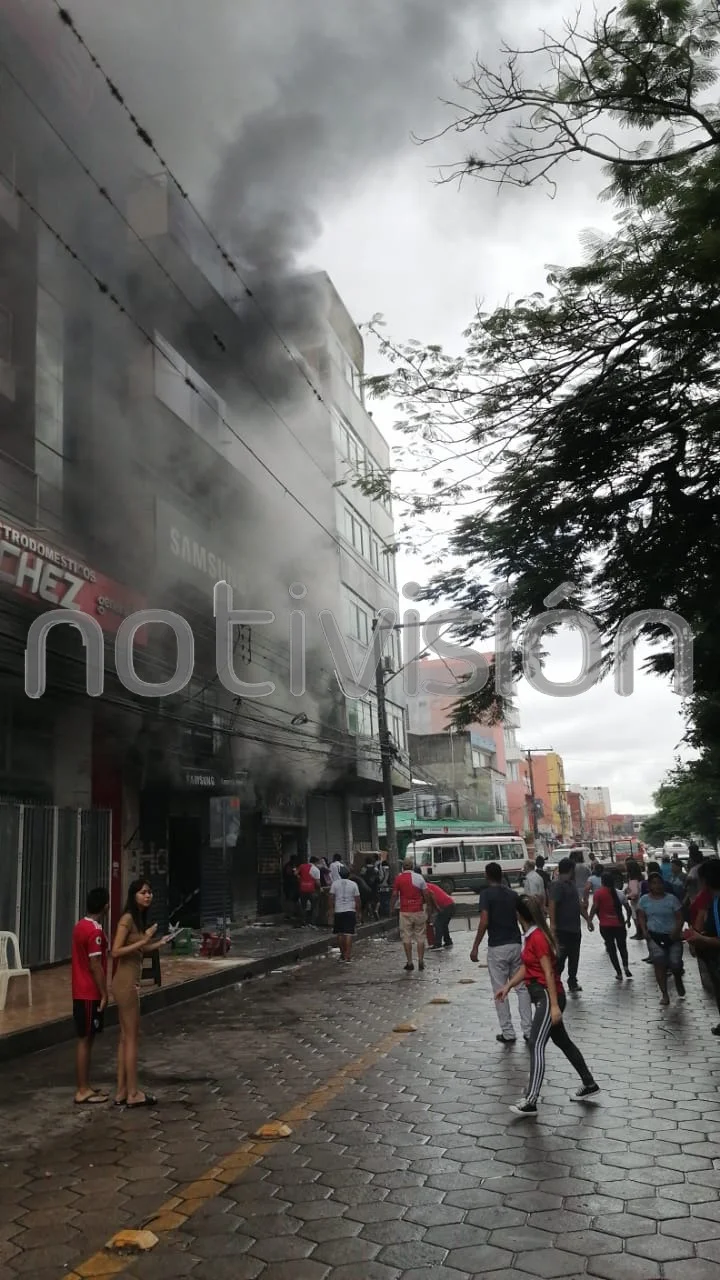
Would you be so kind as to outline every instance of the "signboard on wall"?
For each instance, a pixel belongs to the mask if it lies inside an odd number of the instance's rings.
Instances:
[[[64,550],[19,526],[2,521],[0,525],[0,582],[21,596],[42,606],[80,611],[96,619],[104,631],[115,634],[124,618],[146,606],[146,600],[133,590],[106,577]],[[142,627],[136,634],[135,644],[147,643],[147,629]]]
[[[241,590],[243,580],[238,563],[239,555],[221,544],[211,531],[201,527],[183,513],[161,499],[156,499],[156,558],[159,569],[169,576],[187,581],[211,597],[215,583],[224,580],[235,590]]]

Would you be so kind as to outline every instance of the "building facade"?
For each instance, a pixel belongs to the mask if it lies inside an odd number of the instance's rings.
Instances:
[[[468,731],[476,739],[470,745],[469,767],[475,770],[475,784],[471,789],[477,792],[481,775],[486,774],[482,784],[487,795],[486,809],[493,815],[484,819],[510,825],[522,833],[525,829],[527,784],[521,773],[522,752],[517,743],[516,735],[519,723],[516,711],[512,708],[504,724],[478,723],[470,726]],[[434,741],[440,734],[459,741],[462,731],[454,729],[451,723],[452,711],[459,698],[462,679],[467,672],[468,664],[456,658],[441,659],[419,658],[414,665],[416,670],[406,689],[408,716],[411,735],[411,758],[415,750],[417,763],[435,772],[433,766],[425,763],[424,751],[419,745],[421,739],[428,738],[430,753],[440,751],[439,747]],[[466,759],[466,745],[460,745],[457,758]]]
[[[65,812],[104,815],[114,916],[134,875],[150,877],[160,924],[172,912],[191,925],[229,913],[236,919],[279,909],[282,863],[295,852],[342,853],[375,845],[380,756],[371,696],[361,711],[339,689],[321,615],[332,615],[358,668],[372,617],[382,605],[397,605],[392,554],[393,524],[388,505],[357,493],[351,479],[357,442],[359,466],[386,471],[389,449],[362,406],[363,355],[360,335],[326,276],[283,282],[296,301],[289,340],[269,317],[262,291],[246,289],[181,191],[147,171],[146,155],[86,59],[73,66],[74,43],[52,15],[9,2],[0,15],[2,44],[27,95],[0,77],[0,634],[0,794],[7,803],[48,811],[54,885]],[[171,610],[191,631],[194,661],[188,684],[178,693],[152,696],[126,687],[117,672],[115,638],[125,618],[143,608]],[[68,620],[79,611],[99,625],[105,646],[102,695],[87,696],[86,654],[76,626],[53,627],[47,638],[46,692],[34,701],[24,691],[25,646],[31,621],[52,611]],[[178,668],[178,638],[166,624],[140,627],[132,647],[135,676],[157,690]],[[403,694],[392,689],[390,654],[388,697],[398,790],[409,785]],[[0,928],[12,928],[24,909],[13,859],[5,859],[0,875]],[[263,611],[264,617],[229,625],[218,642],[213,589],[219,580],[231,586],[234,608]],[[212,815],[225,796],[239,801],[241,817],[236,843],[223,850],[211,836]]]

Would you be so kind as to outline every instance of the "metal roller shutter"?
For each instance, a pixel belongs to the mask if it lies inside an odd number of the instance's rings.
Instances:
[[[307,802],[309,847],[312,856],[332,858],[338,852],[344,859],[348,854],[344,797],[331,795],[310,795]]]

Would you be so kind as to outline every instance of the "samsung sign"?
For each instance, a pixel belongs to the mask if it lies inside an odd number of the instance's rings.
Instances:
[[[156,553],[159,568],[170,575],[191,582],[211,595],[216,582],[225,580],[235,590],[242,590],[243,579],[237,567],[228,561],[225,549],[217,545],[209,531],[203,529],[167,503],[157,499],[156,506]]]

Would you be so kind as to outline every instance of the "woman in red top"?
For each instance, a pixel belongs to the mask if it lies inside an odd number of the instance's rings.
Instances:
[[[623,978],[620,963],[622,961],[625,977],[631,979],[627,946],[627,935],[623,911],[623,907],[626,913],[628,926],[632,919],[631,911],[624,896],[619,893],[616,887],[615,878],[611,871],[602,875],[601,886],[593,895],[593,906],[590,917],[591,923],[597,915],[601,934],[607,952],[616,974],[616,980],[622,982]]]
[[[496,999],[502,1002],[513,988],[525,982],[535,1011],[529,1042],[531,1053],[530,1077],[525,1100],[509,1108],[520,1117],[537,1116],[537,1104],[545,1072],[545,1048],[549,1038],[559,1047],[582,1079],[582,1087],[573,1095],[577,1099],[584,1099],[598,1093],[599,1088],[580,1051],[568,1035],[563,1022],[566,999],[559,971],[555,946],[542,911],[532,899],[524,896],[519,899],[517,909],[518,921],[523,932],[522,965],[507,984],[497,992]]]

